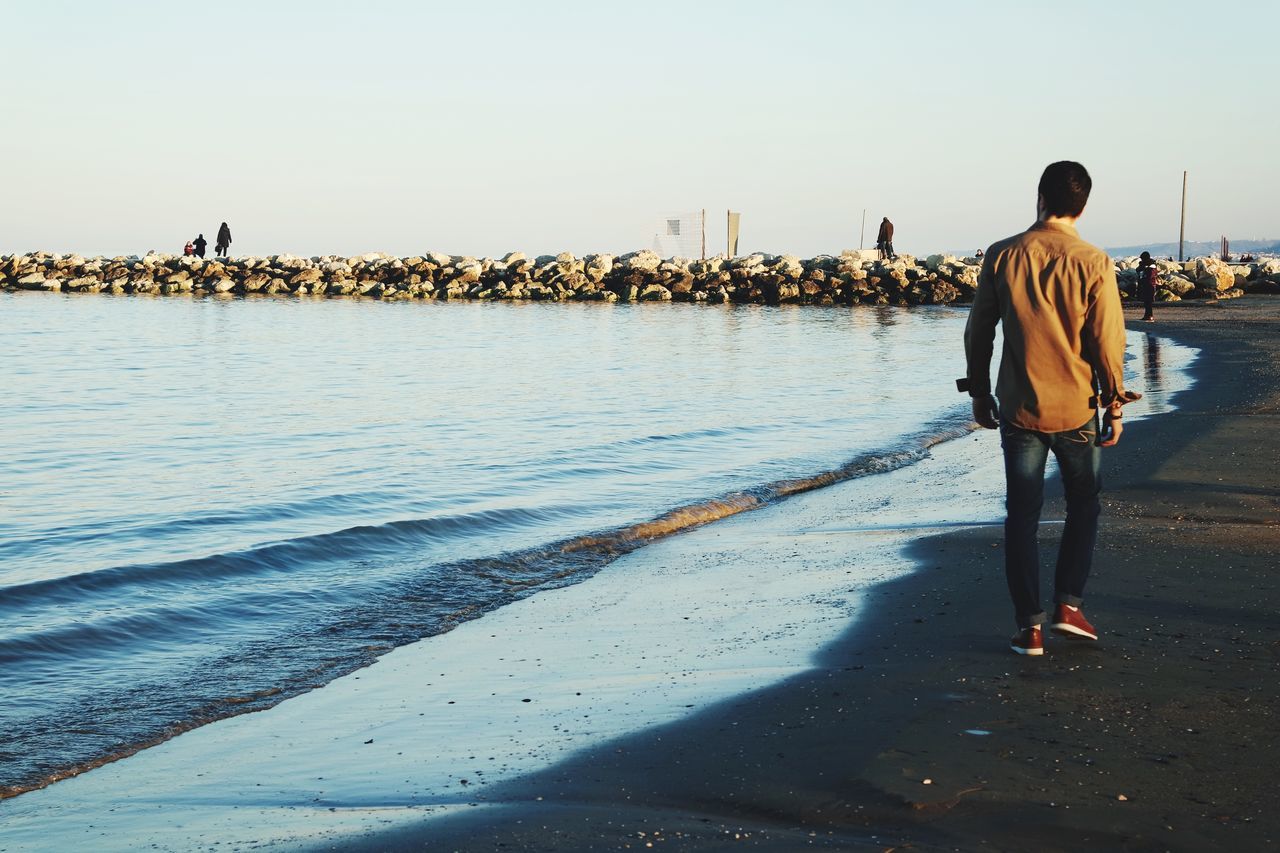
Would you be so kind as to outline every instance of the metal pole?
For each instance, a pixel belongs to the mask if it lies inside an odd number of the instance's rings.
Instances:
[[[862,214],[862,226],[860,240],[859,250],[862,251],[864,247],[865,239],[865,233],[866,215],[867,211],[864,207]]]
[[[730,258],[732,257],[731,246],[731,210],[727,208],[726,213],[726,257]]]
[[[1179,262],[1184,261],[1185,220],[1186,208],[1187,172],[1185,169],[1183,175],[1182,198],[1179,245]]]
[[[706,261],[706,232],[705,225],[706,209],[704,208],[701,212],[701,252],[702,260]]]

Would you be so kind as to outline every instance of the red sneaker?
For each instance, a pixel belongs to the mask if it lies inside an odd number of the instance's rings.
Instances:
[[[1043,655],[1044,651],[1041,627],[1037,625],[1021,630],[1011,637],[1010,646],[1013,651],[1021,655],[1038,656]]]
[[[1064,604],[1058,604],[1055,613],[1055,619],[1052,625],[1054,632],[1070,639],[1095,641],[1099,638],[1096,630],[1087,620],[1079,609],[1070,607]]]

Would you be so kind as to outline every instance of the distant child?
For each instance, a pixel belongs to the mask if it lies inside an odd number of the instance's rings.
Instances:
[[[194,252],[197,257],[204,258],[207,245],[207,242],[200,233],[193,243],[194,247]]]
[[[195,253],[195,249],[194,245],[192,241],[188,240],[185,245],[183,251],[184,256],[193,256]]]
[[[221,225],[217,234],[215,246],[215,256],[226,256],[228,252],[228,248],[232,241],[231,234],[228,224],[224,221]]]
[[[1154,322],[1153,309],[1156,288],[1158,280],[1158,269],[1149,252],[1145,251],[1141,253],[1138,269],[1139,273],[1139,293],[1144,305],[1145,311],[1142,320],[1146,322]]]

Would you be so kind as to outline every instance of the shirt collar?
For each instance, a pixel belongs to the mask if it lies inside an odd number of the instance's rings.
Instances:
[[[1078,237],[1078,232],[1076,228],[1070,225],[1059,222],[1045,222],[1037,220],[1028,230],[1035,231],[1050,231],[1067,234],[1071,236]]]

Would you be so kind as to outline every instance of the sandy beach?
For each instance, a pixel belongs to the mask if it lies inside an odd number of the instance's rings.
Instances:
[[[1177,400],[1178,412],[1129,426],[1120,449],[1107,453],[1104,523],[1086,610],[1104,633],[1096,647],[1052,642],[1043,659],[1019,659],[1002,642],[1012,623],[1000,568],[1001,528],[980,527],[921,538],[910,551],[923,570],[877,587],[863,620],[824,650],[814,670],[684,721],[607,744],[488,794],[504,805],[340,845],[347,850],[501,850],[754,849],[1173,850],[1259,850],[1280,842],[1280,800],[1274,778],[1280,646],[1268,630],[1276,624],[1280,507],[1274,439],[1280,420],[1276,365],[1280,303],[1252,297],[1221,306],[1162,306],[1153,330],[1201,349],[1195,389]],[[1051,526],[1041,549],[1054,547]],[[1051,502],[1045,517],[1062,517]]]

